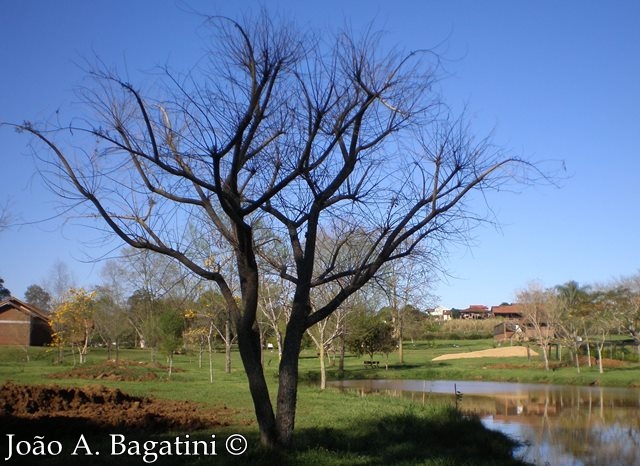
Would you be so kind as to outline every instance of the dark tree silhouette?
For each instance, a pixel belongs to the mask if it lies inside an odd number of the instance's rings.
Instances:
[[[0,301],[8,298],[11,297],[11,293],[9,289],[7,289],[4,285],[4,281],[1,277],[0,280]]]
[[[324,319],[375,276],[385,263],[419,253],[435,264],[449,242],[461,239],[473,224],[484,219],[483,197],[470,195],[502,186],[517,174],[529,178],[531,165],[494,148],[486,138],[474,139],[462,118],[452,118],[433,86],[437,75],[437,57],[429,51],[405,53],[387,49],[373,32],[356,37],[348,33],[318,37],[273,20],[265,13],[242,22],[216,17],[209,19],[214,36],[206,65],[182,77],[167,71],[164,93],[149,93],[110,72],[93,72],[95,87],[82,93],[93,114],[54,129],[27,123],[15,126],[32,135],[49,150],[39,152],[52,169],[47,182],[64,197],[84,201],[88,215],[101,218],[127,245],[168,255],[204,279],[215,282],[233,315],[241,357],[249,383],[263,444],[288,447],[294,430],[300,345],[306,329]],[[260,337],[257,321],[260,273],[277,275],[293,284],[294,291],[284,339],[275,410],[272,405],[262,367]],[[216,263],[216,251],[205,255],[192,245],[197,235],[214,237],[220,254],[234,253],[241,297],[237,302],[230,286],[231,275]],[[311,306],[311,290],[333,284],[336,293],[319,308]],[[320,266],[316,260],[320,244],[327,259]]]

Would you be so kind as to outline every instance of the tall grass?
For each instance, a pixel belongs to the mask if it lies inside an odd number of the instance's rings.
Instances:
[[[428,339],[461,340],[472,339],[484,339],[493,337],[493,330],[496,325],[503,321],[502,319],[489,318],[491,319],[454,319],[442,322],[436,321],[431,322],[427,329],[425,336]]]

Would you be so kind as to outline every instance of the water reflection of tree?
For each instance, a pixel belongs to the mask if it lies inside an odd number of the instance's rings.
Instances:
[[[527,452],[529,458],[535,461],[550,462],[550,464],[566,464],[565,452],[584,465],[640,465],[638,454],[640,446],[640,424],[635,410],[629,407],[637,407],[637,400],[630,400],[623,397],[606,396],[604,389],[584,391],[577,389],[569,392],[546,392],[543,396],[539,394],[519,397],[496,397],[495,401],[497,417],[503,416],[506,422],[510,416],[514,420],[513,406],[518,405],[517,421],[523,425],[523,440],[532,445]]]
[[[606,389],[577,387],[566,390],[558,390],[548,386],[544,391],[537,390],[489,396],[466,394],[462,408],[481,416],[491,415],[494,423],[516,423],[520,425],[518,439],[529,445],[525,452],[527,460],[542,464],[572,464],[575,458],[576,464],[637,464],[632,453],[637,448],[640,438],[640,427],[635,416],[639,402]],[[620,452],[620,461],[616,459],[616,452]]]
[[[491,415],[493,425],[527,445],[518,452],[527,460],[536,464],[571,465],[635,465],[640,466],[640,420],[637,415],[640,404],[640,392],[632,398],[629,391],[600,387],[567,387],[563,390],[549,385],[542,390],[523,389],[519,392],[481,395],[465,392],[461,406],[462,410],[482,417]],[[405,396],[420,404],[445,401],[452,402],[453,393],[439,394],[431,391],[427,382],[407,388],[397,385],[398,381],[377,381],[369,385],[362,393],[382,392],[391,396]],[[505,424],[510,424],[508,428],[499,428]]]

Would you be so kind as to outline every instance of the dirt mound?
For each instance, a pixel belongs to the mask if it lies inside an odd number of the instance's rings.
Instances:
[[[605,358],[603,358],[602,363],[604,369],[619,368],[624,367],[628,364],[624,361]],[[579,360],[581,368],[588,367],[589,363],[589,358],[586,356],[580,356]],[[598,367],[598,361],[595,357],[591,357],[590,363],[592,367]],[[565,365],[570,366],[575,366],[575,362],[570,362]]]
[[[494,357],[527,357],[527,347],[514,346],[512,347],[496,348],[478,351],[462,353],[448,354],[439,356],[431,360],[436,361],[458,359],[471,358]],[[535,351],[529,350],[530,355],[533,357],[539,355]]]
[[[76,378],[95,380],[126,381],[151,381],[156,380],[164,376],[167,372],[167,368],[161,365],[146,362],[124,361],[107,361],[97,364],[86,364],[78,366],[68,371],[49,375],[48,377],[57,379]],[[180,371],[174,368],[175,373]]]
[[[220,425],[228,425],[228,419],[233,413],[226,409],[222,412],[215,412],[194,403],[184,401],[156,400],[152,398],[131,396],[124,393],[118,389],[113,389],[102,386],[73,387],[69,388],[55,386],[19,385],[7,382],[0,389],[0,423],[12,419],[46,421],[70,419],[83,420],[98,428],[114,428],[125,430],[165,431],[170,429],[177,430],[197,430]]]

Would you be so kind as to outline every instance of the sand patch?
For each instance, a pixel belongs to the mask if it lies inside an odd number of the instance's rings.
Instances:
[[[439,356],[431,360],[436,361],[458,359],[492,357],[527,357],[527,348],[520,346],[511,346],[513,347],[495,348],[471,352],[448,354]],[[531,356],[538,356],[538,353],[532,350],[529,350]]]

